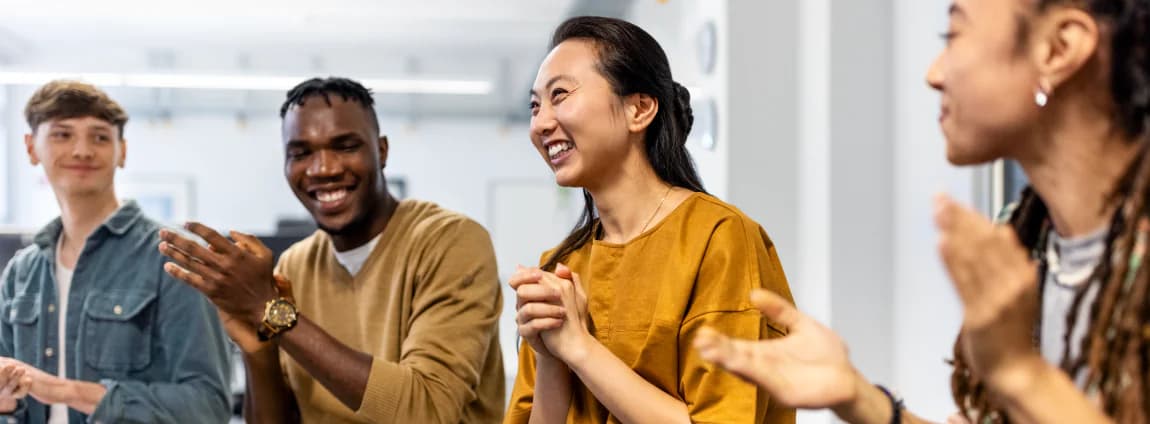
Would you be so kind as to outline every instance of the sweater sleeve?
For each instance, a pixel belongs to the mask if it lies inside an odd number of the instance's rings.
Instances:
[[[459,219],[436,231],[418,256],[417,277],[413,295],[410,328],[401,347],[400,361],[393,362],[377,357],[373,361],[363,401],[356,415],[374,422],[459,423],[465,408],[479,396],[478,389],[489,347],[497,330],[502,300],[493,246],[487,232],[474,221]]]

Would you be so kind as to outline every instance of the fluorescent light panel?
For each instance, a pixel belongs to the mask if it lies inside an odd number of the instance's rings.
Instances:
[[[57,79],[76,79],[103,87],[119,87],[236,90],[263,90],[286,91],[307,78],[301,77],[236,75],[133,73],[79,73],[0,71],[0,85],[39,85]],[[439,94],[482,95],[490,94],[494,89],[490,81],[472,80],[389,79],[359,79],[361,83],[379,93]]]

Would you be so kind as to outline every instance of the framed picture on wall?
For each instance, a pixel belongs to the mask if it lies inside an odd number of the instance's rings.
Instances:
[[[132,200],[138,204],[145,215],[159,222],[172,225],[178,225],[194,218],[194,180],[189,175],[136,175],[126,176],[117,181],[117,193],[122,201]]]

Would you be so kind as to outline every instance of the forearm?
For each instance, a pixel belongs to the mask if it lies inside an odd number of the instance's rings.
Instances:
[[[892,422],[894,412],[891,399],[878,388],[858,375],[852,383],[855,387],[855,400],[831,409],[843,421],[854,424],[887,424]],[[902,410],[900,414],[900,424],[927,424],[931,422],[914,415],[908,411]]]
[[[1044,361],[1041,357],[1034,355],[1018,362],[992,379],[988,380],[989,389],[1001,399],[1008,415],[1012,420],[1023,423],[1067,422],[1084,423],[1108,423],[1113,421],[1108,417],[1079,390],[1065,373]]]
[[[279,339],[280,346],[314,378],[346,406],[354,411],[360,408],[372,367],[373,356],[354,350],[328,334],[305,317],[301,316],[295,328],[283,334]]]
[[[564,363],[556,358],[541,355],[537,355],[535,389],[531,412],[530,423],[535,424],[565,423],[570,408],[571,394],[571,371]]]
[[[293,393],[283,380],[282,366],[278,356],[278,348],[270,344],[266,349],[257,352],[244,354],[244,359],[247,384],[245,388],[244,407],[244,416],[245,422],[256,423],[290,423],[299,422],[300,418],[298,408]]]
[[[53,377],[48,379],[44,379],[33,383],[29,393],[43,403],[48,404],[61,403],[90,416],[96,409],[107,392],[107,388],[102,384],[84,381],[61,379]]]
[[[635,423],[690,423],[690,418],[686,405],[646,381],[618,358],[604,346],[596,341],[589,344],[588,349],[582,357],[572,359],[568,365],[595,397],[602,404],[622,422]]]

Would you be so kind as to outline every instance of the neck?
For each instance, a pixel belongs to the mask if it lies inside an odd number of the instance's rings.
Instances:
[[[624,242],[642,233],[647,225],[652,223],[651,219],[662,199],[667,196],[670,185],[659,178],[643,155],[635,155],[641,160],[631,160],[619,169],[619,173],[600,179],[607,182],[596,187],[587,187],[595,203],[604,233],[604,240],[611,242]]]
[[[1140,147],[1122,134],[1109,117],[1079,112],[1056,114],[1056,119],[1051,119],[1051,129],[1035,144],[1042,153],[1020,156],[1018,160],[1036,192],[1047,206],[1055,230],[1061,237],[1074,237],[1089,234],[1107,225],[1118,205],[1110,200],[1119,181],[1133,161]]]
[[[65,241],[65,246],[81,246],[96,228],[108,219],[120,206],[114,192],[110,191],[101,194],[72,196],[66,195],[58,195],[57,200],[61,210],[61,220],[63,228],[63,237]]]
[[[394,212],[398,205],[398,201],[387,192],[381,202],[380,207],[366,223],[364,231],[352,230],[345,230],[338,234],[330,234],[333,245],[336,251],[343,252],[357,248],[366,244],[379,235],[385,230]]]

